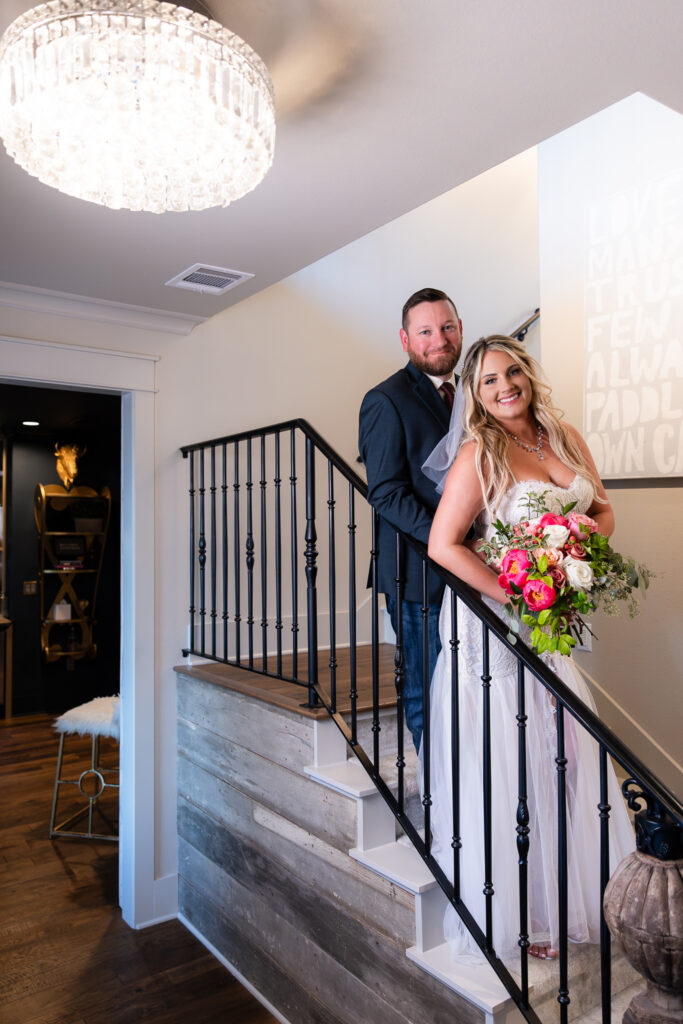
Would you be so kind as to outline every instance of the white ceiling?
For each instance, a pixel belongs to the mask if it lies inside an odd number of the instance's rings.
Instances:
[[[250,43],[269,65],[276,90],[278,130],[274,165],[262,185],[227,209],[157,215],[110,210],[67,197],[30,177],[0,152],[0,282],[201,317],[209,317],[511,156],[638,90],[683,113],[683,2],[679,0],[315,0],[207,0],[214,16]],[[255,278],[218,298],[164,287],[165,281],[197,262],[251,272]],[[0,31],[32,4],[32,0],[0,0]]]

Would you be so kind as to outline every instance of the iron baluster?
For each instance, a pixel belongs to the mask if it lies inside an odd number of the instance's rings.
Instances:
[[[423,710],[423,736],[422,740],[423,762],[423,796],[422,801],[424,816],[425,842],[426,852],[430,856],[432,843],[431,828],[431,808],[432,804],[431,789],[431,772],[430,767],[431,753],[430,688],[429,655],[429,607],[428,566],[426,560],[422,566],[422,688]]]
[[[525,707],[525,688],[524,665],[517,659],[518,688],[517,693],[518,759],[518,802],[516,820],[517,843],[519,874],[519,903],[520,925],[519,939],[520,955],[521,985],[523,1000],[528,1005],[528,950],[529,946],[528,921],[528,875],[529,819],[527,781],[526,733],[528,718]]]
[[[610,1024],[611,1020],[611,936],[602,910],[605,890],[609,881],[610,872],[609,830],[610,810],[608,787],[607,751],[601,743],[599,750],[600,764],[600,802],[598,806],[600,821],[600,938],[601,960],[601,995],[603,1024]]]
[[[395,590],[397,629],[394,662],[394,670],[396,697],[397,749],[398,791],[397,795],[399,810],[403,814],[405,806],[404,777],[405,762],[404,739],[404,697],[405,675],[405,660],[403,646],[402,591],[403,585],[404,544],[401,536],[397,530],[396,535],[396,565]]]
[[[297,622],[296,605],[298,590],[296,578],[298,531],[296,508],[296,476],[295,455],[299,426],[310,443],[306,451],[307,472],[319,451],[328,461],[328,499],[331,630],[330,634],[332,691],[338,682],[340,653],[337,649],[338,634],[336,618],[336,501],[334,493],[335,470],[349,483],[349,641],[351,720],[349,724],[345,714],[335,714],[335,721],[348,743],[353,746],[360,762],[372,778],[383,798],[391,808],[402,828],[419,851],[448,899],[454,903],[463,920],[494,970],[527,1020],[538,1024],[537,1014],[529,1004],[528,981],[528,952],[530,920],[527,904],[533,878],[530,857],[530,836],[529,825],[531,800],[528,793],[528,760],[529,732],[526,708],[525,676],[529,671],[552,694],[560,708],[557,719],[556,779],[559,859],[558,894],[560,909],[560,935],[552,934],[560,948],[559,968],[560,972],[558,1003],[562,1007],[557,1021],[567,1019],[569,1006],[567,911],[561,887],[568,885],[567,854],[568,837],[567,832],[568,811],[567,802],[571,797],[567,790],[567,759],[565,755],[565,729],[573,727],[583,729],[598,742],[600,753],[600,801],[597,807],[600,817],[600,891],[604,891],[609,871],[611,811],[608,801],[609,760],[611,755],[631,775],[635,777],[653,803],[652,814],[638,823],[638,845],[646,851],[667,847],[677,841],[681,812],[680,803],[617,737],[601,724],[593,712],[582,703],[548,667],[523,645],[511,648],[507,634],[493,613],[455,579],[431,566],[430,571],[438,572],[462,602],[474,611],[484,625],[484,638],[490,644],[491,634],[517,656],[517,755],[518,797],[516,803],[516,834],[519,875],[519,938],[521,969],[520,985],[515,982],[492,947],[491,914],[487,913],[486,934],[460,899],[459,859],[461,810],[457,783],[459,763],[462,759],[462,746],[459,742],[458,655],[457,618],[461,606],[454,601],[451,610],[450,656],[451,660],[451,744],[453,755],[452,775],[453,791],[453,831],[451,843],[453,850],[453,884],[430,854],[430,827],[424,840],[405,813],[405,748],[402,708],[400,704],[404,680],[403,626],[399,601],[399,620],[397,624],[397,655],[394,665],[394,676],[396,687],[398,736],[396,765],[399,783],[395,794],[379,769],[378,727],[373,733],[373,750],[366,752],[358,741],[357,716],[361,696],[358,692],[357,656],[356,569],[356,528],[355,497],[358,492],[364,499],[366,492],[364,484],[304,422],[295,421],[260,430],[190,446],[182,450],[184,457],[190,457],[189,489],[190,505],[190,600],[189,635],[190,652],[230,663],[235,663],[235,652],[228,650],[232,617],[227,606],[233,584],[229,576],[229,561],[232,554],[228,524],[229,480],[232,476],[227,445],[235,445],[235,521],[233,525],[235,541],[235,623],[237,661],[239,665],[240,605],[240,584],[247,574],[247,568],[241,563],[245,550],[240,535],[239,514],[245,515],[246,497],[239,498],[239,442],[259,438],[261,445],[261,535],[267,539],[269,509],[268,500],[275,508],[272,530],[275,538],[275,586],[276,626],[280,642],[283,619],[289,612],[289,602],[285,594],[285,607],[282,606],[282,551],[280,530],[281,504],[280,430],[290,430],[292,449],[292,540],[293,624]],[[601,923],[601,955],[602,1019],[604,1024],[610,1019],[610,940],[605,925]],[[216,639],[217,652],[212,655],[214,641],[207,645],[202,620],[210,606],[212,616],[219,617],[215,598],[219,573],[222,573],[223,647],[222,653],[220,635]],[[268,433],[275,434],[275,486],[272,497],[265,485],[265,525],[263,512],[264,470],[264,447]],[[491,757],[490,747],[494,733],[491,716],[496,710],[491,705],[490,661],[486,661],[482,681],[489,692],[483,699],[488,702],[489,751],[485,756],[485,761]],[[397,543],[396,591],[399,598],[402,573],[400,562],[400,545],[412,547],[421,557],[426,558],[426,549],[409,538],[400,538]],[[423,591],[423,688],[428,685],[429,665],[426,649],[429,624],[424,621],[427,604],[425,576]],[[426,762],[424,801],[425,822],[429,826],[432,809],[429,755]],[[379,672],[373,681],[373,722],[379,727]],[[492,863],[492,844],[498,837],[493,833],[491,824],[484,836],[486,858]],[[215,465],[215,446],[222,445],[222,484],[217,481]],[[380,620],[375,610],[374,649],[372,656],[377,666]],[[307,688],[308,680],[282,676],[282,658],[278,657],[277,675]],[[316,688],[327,711],[334,714],[332,701],[326,691]],[[211,545],[211,600],[205,592],[209,582],[206,561]],[[428,752],[432,741],[429,732],[429,712],[427,708],[424,744]],[[494,895],[490,870],[484,866],[485,884],[491,887],[489,898]],[[623,792],[631,806],[634,796],[627,787],[637,784],[630,781]],[[306,542],[308,563],[310,554],[311,541],[316,539],[307,531]],[[219,487],[222,493],[222,505],[220,510],[214,505]],[[206,465],[206,449],[212,449],[210,470]],[[267,592],[261,586],[266,608],[262,618],[267,620]],[[310,513],[307,494],[307,523],[315,519]],[[493,778],[485,781],[484,798],[488,785],[492,790]],[[206,493],[211,493],[211,504],[206,508]],[[373,552],[376,556],[377,537],[373,536]],[[669,810],[673,816],[671,826],[666,819]],[[259,658],[253,671],[261,671]],[[568,726],[565,711],[572,716]],[[268,590],[274,585],[266,578]],[[275,675],[274,663],[268,673]],[[273,571],[272,565],[267,565],[267,573]],[[294,645],[296,649],[296,632],[293,630]],[[267,637],[263,647],[267,653]],[[375,601],[378,588],[376,576]],[[204,479],[210,473],[211,481]],[[336,702],[336,692],[331,695]],[[293,662],[296,667],[296,653]]]
[[[297,514],[297,505],[296,486],[297,482],[296,469],[296,435],[293,427],[290,438],[290,489],[291,499],[290,503],[291,529],[291,559],[292,623],[291,627],[292,637],[292,675],[294,679],[298,679],[298,634],[299,630],[298,617],[298,559],[297,526],[296,518]]]
[[[351,745],[356,747],[357,741],[357,622],[356,599],[356,567],[355,550],[356,536],[355,507],[355,493],[353,484],[349,481],[349,522],[348,526],[349,542],[349,639],[350,673],[351,737]]]
[[[206,546],[205,523],[205,450],[202,449],[200,455],[200,477],[199,496],[200,514],[199,553],[198,557],[200,578],[200,651],[203,655],[206,651],[205,638],[206,600]]]
[[[189,485],[190,507],[190,571],[189,575],[190,581],[190,603],[189,607],[190,623],[189,650],[195,652],[195,614],[196,610],[195,601],[195,502],[194,469],[195,458],[194,452],[190,452],[189,457],[190,487]]]
[[[222,498],[222,544],[221,548],[223,557],[222,562],[222,612],[223,634],[223,659],[228,661],[228,579],[229,575],[228,528],[227,495],[228,491],[227,478],[227,446],[222,444],[222,482],[221,486]]]
[[[379,672],[378,649],[378,549],[379,517],[377,512],[373,507],[372,512],[371,584],[371,640],[372,714],[373,764],[375,772],[379,772],[379,737],[380,733],[379,710]]]
[[[275,490],[275,592],[276,614],[275,622],[277,655],[276,656],[278,677],[282,674],[282,632],[283,628],[282,613],[282,565],[281,542],[281,486],[280,463],[280,435],[278,431],[275,436],[275,476],[274,480]]]
[[[486,945],[488,951],[493,952],[492,923],[494,888],[492,878],[492,786],[491,763],[491,682],[489,652],[489,635],[487,626],[482,624],[482,662],[483,734],[483,791],[484,855],[484,885],[486,928]]]
[[[253,579],[254,557],[253,522],[253,506],[252,453],[251,436],[247,441],[247,469],[246,488],[247,506],[246,549],[247,589],[247,621],[248,657],[248,666],[253,669],[253,656],[254,652],[253,631],[254,620],[253,611]]]
[[[241,664],[241,585],[240,515],[239,494],[240,490],[239,473],[239,441],[234,441],[234,482],[233,486],[234,502],[234,565],[235,581],[234,585],[235,595],[235,612],[234,616],[235,628],[235,658],[237,666]]]
[[[459,672],[458,657],[459,641],[457,633],[457,601],[455,593],[450,589],[451,603],[451,637],[449,642],[450,648],[451,678],[451,738],[452,760],[451,770],[452,800],[452,814],[453,828],[451,846],[453,850],[453,881],[455,898],[460,900],[460,851],[462,844],[460,833],[460,785],[459,702]]]
[[[568,1016],[568,1006],[570,1002],[568,984],[568,886],[566,796],[566,772],[567,760],[565,752],[564,708],[559,700],[556,704],[557,753],[556,759],[557,773],[558,853],[558,912],[559,934],[559,988],[557,1000],[560,1005],[560,1024],[567,1024]]]
[[[211,602],[210,614],[211,624],[211,655],[216,658],[217,598],[217,570],[216,551],[217,537],[216,514],[216,469],[215,446],[212,446],[210,460],[210,528],[211,542],[210,565],[210,580]]]
[[[306,460],[306,516],[305,549],[307,592],[308,648],[308,706],[315,707],[319,702],[314,686],[318,684],[318,640],[317,617],[317,591],[316,587],[317,571],[317,555],[316,544],[317,536],[315,522],[315,450],[311,439],[307,437],[305,446]]]
[[[261,513],[261,551],[260,555],[261,565],[261,622],[262,666],[263,673],[267,673],[267,545],[266,489],[265,464],[265,435],[261,435],[260,464],[261,469],[260,478]]]
[[[329,666],[330,670],[330,682],[331,704],[332,714],[336,713],[336,671],[337,667],[336,650],[336,571],[335,548],[335,507],[333,469],[332,463],[328,459],[328,503],[329,545],[329,590],[330,654]]]

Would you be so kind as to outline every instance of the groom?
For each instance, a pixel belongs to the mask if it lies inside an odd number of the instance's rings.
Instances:
[[[369,391],[363,400],[359,418],[359,450],[367,471],[369,502],[379,511],[378,558],[378,587],[385,595],[387,608],[395,633],[399,627],[396,597],[396,527],[426,544],[439,497],[433,484],[421,471],[422,464],[448,430],[455,383],[453,372],[462,348],[462,324],[453,301],[442,291],[425,287],[411,296],[403,307],[400,340],[409,360],[406,366]],[[423,729],[422,679],[422,559],[406,544],[403,566],[402,615],[404,668],[404,705],[407,724],[417,750]],[[429,576],[429,649],[431,678],[439,648],[438,622],[443,586],[434,572]]]

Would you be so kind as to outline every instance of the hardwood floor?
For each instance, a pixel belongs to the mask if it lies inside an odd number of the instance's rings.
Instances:
[[[123,921],[117,905],[117,843],[47,838],[57,747],[51,717],[43,716],[0,722],[0,1019],[3,1024],[212,1024],[275,1024],[275,1020],[179,922],[172,921],[140,931],[131,930]],[[90,741],[69,737],[72,762],[79,746],[87,758]]]

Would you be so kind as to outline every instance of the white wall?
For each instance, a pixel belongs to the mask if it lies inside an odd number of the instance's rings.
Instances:
[[[683,267],[683,233],[680,229],[683,116],[638,94],[602,112],[539,146],[539,215],[541,287],[541,348],[543,365],[554,388],[554,396],[571,421],[581,428],[584,417],[584,363],[585,307],[590,312],[594,291],[585,298],[589,207],[638,188],[644,218],[639,230],[644,244],[640,282],[655,270],[657,283],[671,267]],[[683,515],[683,487],[679,481],[663,480],[659,486],[610,486],[608,493],[616,514],[615,547],[643,562],[658,574],[636,619],[597,617],[594,624],[598,637],[591,654],[578,655],[581,665],[605,688],[609,698],[596,693],[601,716],[674,790],[682,790],[683,775],[663,751],[680,760],[680,726],[683,715],[681,677],[683,638],[680,623],[683,600],[683,554],[675,536]],[[664,224],[659,265],[655,253],[662,226],[655,222],[644,198],[657,193],[657,182],[678,177],[678,212],[670,203],[671,223]],[[680,298],[676,296],[665,338],[681,344],[683,332]],[[630,288],[624,291],[622,324],[627,326],[635,323]],[[679,405],[669,410],[677,431],[683,414]],[[644,287],[642,310],[649,314],[660,302],[647,307]],[[653,737],[649,743],[640,729]]]
[[[155,742],[156,752],[156,878],[171,879],[175,868],[175,665],[180,662],[187,621],[187,491],[186,464],[177,450],[181,445],[297,416],[306,418],[354,466],[357,453],[357,412],[364,392],[406,362],[398,337],[401,305],[412,291],[427,285],[444,289],[454,297],[463,320],[466,343],[485,333],[514,329],[538,304],[536,154],[530,150],[198,326],[188,338],[3,308],[0,334],[159,355],[155,409],[156,619]],[[530,348],[539,344],[530,332]]]

